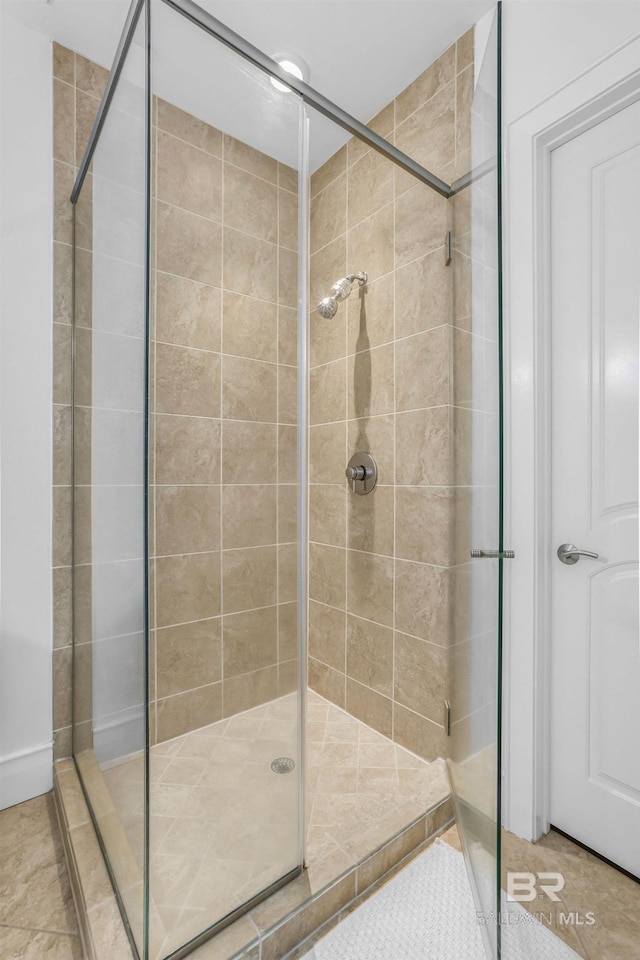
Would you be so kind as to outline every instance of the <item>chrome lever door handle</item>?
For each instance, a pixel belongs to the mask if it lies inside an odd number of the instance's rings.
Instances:
[[[558,546],[557,555],[561,562],[568,565],[572,565],[578,562],[580,555],[594,559],[599,559],[599,554],[595,552],[580,549],[573,544],[565,543]]]

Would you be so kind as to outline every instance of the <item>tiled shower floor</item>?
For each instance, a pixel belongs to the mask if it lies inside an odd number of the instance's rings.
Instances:
[[[153,747],[150,832],[153,941],[160,956],[168,953],[297,865],[297,773],[273,774],[270,761],[281,756],[296,758],[296,699],[291,695]],[[443,760],[428,763],[394,743],[310,690],[308,696],[306,805],[307,809],[307,863],[329,882],[371,852],[450,792]],[[142,862],[141,758],[137,757],[102,771],[139,868]]]

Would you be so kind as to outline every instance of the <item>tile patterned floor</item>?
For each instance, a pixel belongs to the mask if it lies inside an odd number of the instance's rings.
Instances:
[[[151,881],[155,920],[153,940],[163,956],[297,865],[297,773],[278,775],[270,770],[271,761],[281,756],[297,758],[296,725],[296,698],[288,696],[152,748]],[[307,742],[307,863],[324,865],[329,882],[449,793],[443,761],[428,764],[314,693],[309,691]],[[103,774],[138,863],[142,855],[141,760],[137,758],[105,769]]]
[[[77,921],[51,793],[0,811],[0,957],[5,960],[81,960],[83,956]]]

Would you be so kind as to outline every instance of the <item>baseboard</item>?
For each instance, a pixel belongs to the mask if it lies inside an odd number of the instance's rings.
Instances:
[[[0,810],[51,791],[53,783],[53,742],[50,742],[16,752],[0,758]]]

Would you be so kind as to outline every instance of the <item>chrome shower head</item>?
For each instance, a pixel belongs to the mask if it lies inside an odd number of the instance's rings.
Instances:
[[[352,291],[352,285],[357,280],[360,287],[367,283],[368,275],[364,272],[359,272],[343,278],[334,283],[331,289],[331,295],[323,299],[320,303],[317,308],[318,313],[325,319],[332,319],[335,315],[337,311],[339,301],[345,300],[349,296]]]
[[[338,307],[338,302],[336,296],[330,296],[323,299],[317,307],[318,313],[325,319],[332,319],[336,314]]]

